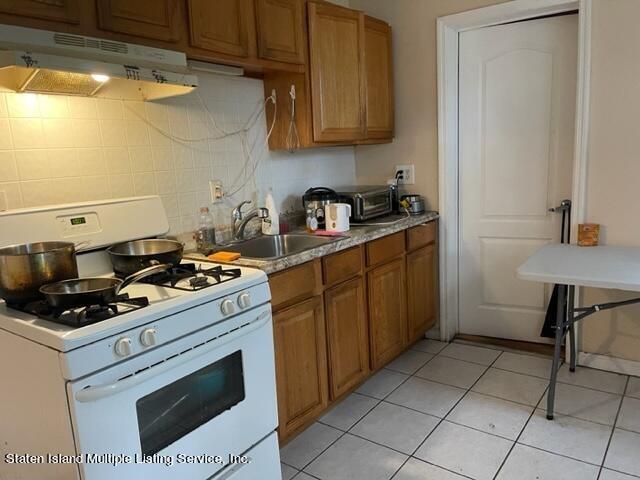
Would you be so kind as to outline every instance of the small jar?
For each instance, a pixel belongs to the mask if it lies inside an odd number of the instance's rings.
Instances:
[[[318,228],[318,219],[316,213],[316,209],[309,207],[306,211],[306,224],[307,232],[311,233],[315,232]]]

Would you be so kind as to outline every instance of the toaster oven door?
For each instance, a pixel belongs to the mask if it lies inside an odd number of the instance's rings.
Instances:
[[[371,194],[359,195],[355,202],[359,206],[355,209],[356,213],[353,220],[360,221],[365,221],[377,217],[390,214],[392,213],[392,205],[390,192],[377,192],[379,193]]]

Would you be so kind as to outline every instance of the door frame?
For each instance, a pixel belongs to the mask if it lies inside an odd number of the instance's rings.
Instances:
[[[468,30],[577,10],[579,15],[578,58],[575,140],[572,179],[572,231],[577,232],[577,223],[584,223],[585,211],[586,170],[588,157],[590,61],[591,49],[591,22],[592,0],[513,0],[509,2],[437,18],[437,69],[439,192],[440,226],[439,230],[440,340],[449,341],[459,332],[459,149],[458,145],[459,127],[458,119],[459,53],[459,34]]]

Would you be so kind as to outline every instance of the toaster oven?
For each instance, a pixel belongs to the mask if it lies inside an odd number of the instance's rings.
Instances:
[[[393,213],[393,190],[388,186],[354,186],[350,187],[343,187],[336,190],[342,202],[351,204],[351,221],[356,222],[363,222],[378,217],[391,214]]]

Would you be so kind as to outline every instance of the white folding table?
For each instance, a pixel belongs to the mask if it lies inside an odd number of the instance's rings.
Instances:
[[[556,313],[555,346],[547,400],[547,419],[553,419],[557,373],[560,366],[561,346],[563,340],[569,333],[570,357],[570,370],[575,372],[576,362],[575,324],[584,318],[599,311],[640,302],[640,298],[594,305],[587,307],[574,307],[575,287],[589,287],[640,292],[640,248],[611,246],[583,247],[565,244],[553,244],[544,246],[529,258],[517,271],[517,277],[521,279],[554,284],[558,284],[558,305]]]

